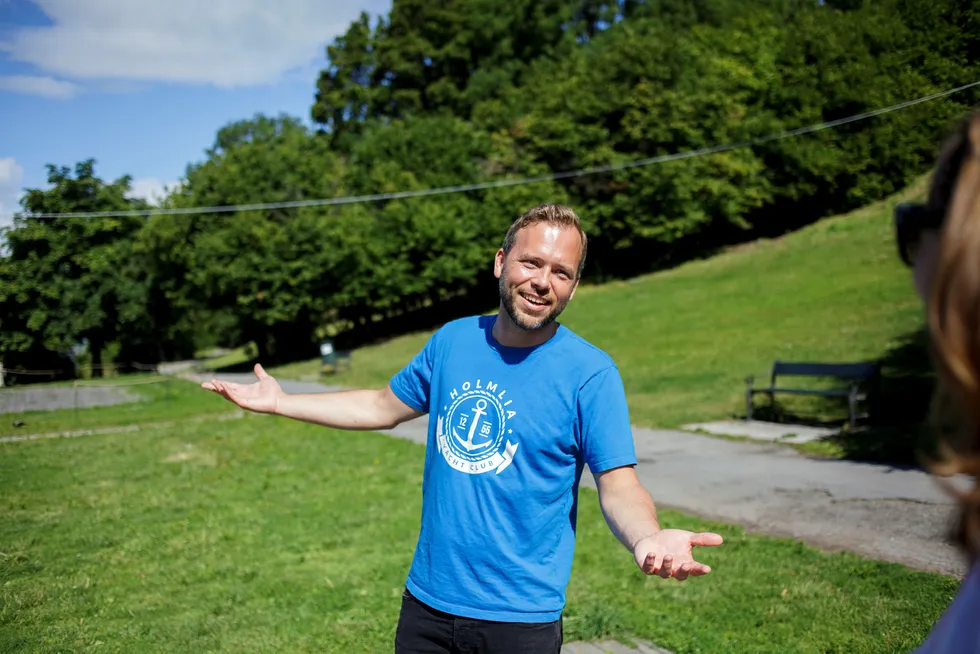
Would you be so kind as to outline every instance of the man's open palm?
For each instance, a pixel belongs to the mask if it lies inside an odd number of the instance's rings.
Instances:
[[[696,562],[693,557],[692,551],[694,546],[719,546],[724,541],[720,535],[712,533],[694,533],[689,531],[672,529],[663,529],[654,536],[639,541],[634,550],[634,555],[637,565],[647,574],[656,574],[664,578],[673,577],[678,580],[684,580],[691,576],[707,575],[711,570],[709,566]]]
[[[283,393],[279,383],[271,376],[266,373],[260,364],[255,364],[254,371],[258,381],[251,384],[239,384],[212,379],[211,381],[202,383],[202,388],[216,392],[242,408],[259,413],[275,413],[278,408],[279,399]]]

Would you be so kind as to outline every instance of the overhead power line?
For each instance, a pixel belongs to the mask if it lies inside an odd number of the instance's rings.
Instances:
[[[490,181],[428,189],[317,199],[218,206],[92,212],[38,213],[28,216],[42,218],[97,217],[112,217],[217,213],[324,206],[361,203],[449,194],[531,184],[604,173],[724,152],[811,133],[878,116],[950,95],[980,85],[980,80],[961,86],[887,107],[830,121],[747,140],[652,157],[594,167],[521,178]]]

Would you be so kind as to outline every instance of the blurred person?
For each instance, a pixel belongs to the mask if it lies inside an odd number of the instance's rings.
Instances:
[[[942,146],[925,203],[904,203],[895,208],[897,246],[902,260],[912,268],[915,288],[925,304],[931,348],[939,382],[934,405],[937,428],[947,412],[953,419],[954,431],[940,435],[940,456],[929,467],[942,478],[964,473],[973,479],[972,488],[963,491],[944,481],[943,485],[957,498],[959,507],[954,539],[970,565],[957,595],[919,650],[919,654],[950,653],[962,654],[980,653],[980,566],[977,561],[980,550],[980,483],[976,480],[980,469],[980,114],[974,114],[963,121]]]
[[[395,640],[395,652],[526,652],[559,654],[563,640],[561,620],[574,551],[579,483],[586,464],[597,484],[600,506],[610,530],[632,554],[643,573],[681,580],[710,573],[710,567],[693,560],[692,547],[721,545],[721,535],[660,528],[653,501],[635,475],[636,458],[624,387],[613,359],[556,321],[579,287],[588,241],[575,212],[563,205],[543,204],[528,210],[511,225],[493,261],[500,299],[496,316],[473,316],[449,322],[434,333],[422,350],[383,389],[288,395],[260,365],[255,365],[256,384],[240,385],[214,380],[201,384],[245,409],[347,430],[383,430],[430,413],[423,475],[421,528],[403,596]]]

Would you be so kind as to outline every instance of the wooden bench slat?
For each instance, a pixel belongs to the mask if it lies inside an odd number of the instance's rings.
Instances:
[[[780,388],[772,388],[752,389],[753,394],[762,393],[766,394],[773,393],[795,394],[802,395],[818,395],[838,397],[848,397],[851,392],[843,390],[802,389]]]
[[[870,379],[878,375],[879,367],[876,363],[826,363],[786,362],[776,361],[773,366],[772,377],[783,376],[825,376],[846,379]]]

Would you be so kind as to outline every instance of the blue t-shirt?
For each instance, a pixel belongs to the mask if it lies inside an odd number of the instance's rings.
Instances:
[[[546,343],[530,348],[512,348],[499,345],[490,332],[497,317],[472,317],[450,322],[435,333],[417,356],[390,381],[393,392],[408,405],[430,415],[423,481],[423,500],[420,535],[406,586],[419,600],[439,610],[459,616],[496,621],[543,622],[556,621],[562,612],[573,559],[579,482],[585,463],[593,473],[636,463],[625,393],[619,372],[610,357],[563,326]]]

